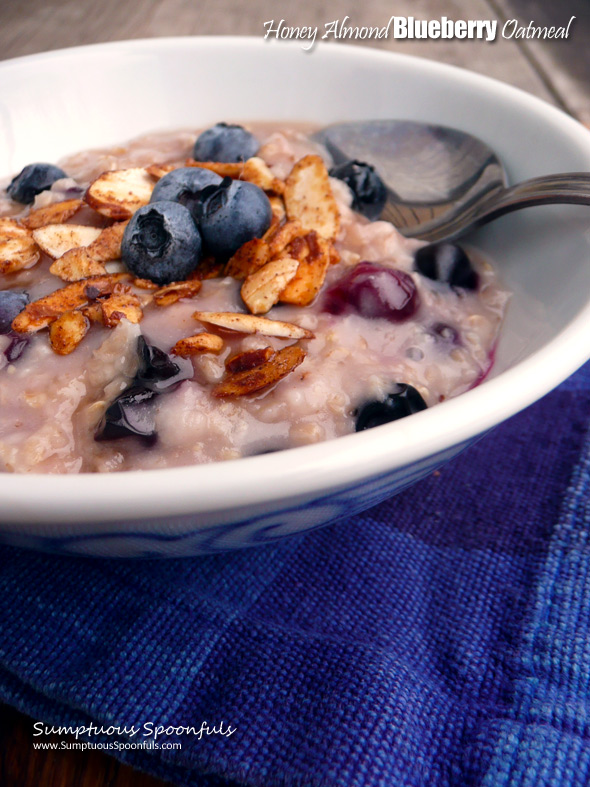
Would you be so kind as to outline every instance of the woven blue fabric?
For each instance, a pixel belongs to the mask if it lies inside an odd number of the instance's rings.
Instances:
[[[182,750],[125,751],[116,756],[179,785],[280,787],[444,785],[585,785],[590,783],[590,439],[587,434],[590,400],[589,365],[541,401],[504,424],[437,473],[364,514],[274,546],[190,560],[138,563],[50,557],[5,547],[0,550],[0,697],[37,719],[61,725],[195,725],[232,725],[232,736],[181,734],[164,739],[181,741]]]

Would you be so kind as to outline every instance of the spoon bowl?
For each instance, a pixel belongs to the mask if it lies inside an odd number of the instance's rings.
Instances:
[[[316,134],[315,138],[327,148],[337,165],[353,159],[372,164],[386,184],[388,196],[381,218],[391,222],[405,236],[433,242],[455,239],[475,228],[509,212],[534,205],[560,203],[590,204],[590,175],[583,173],[568,173],[529,180],[509,188],[504,167],[494,151],[477,137],[446,126],[402,120],[374,120],[331,125]]]

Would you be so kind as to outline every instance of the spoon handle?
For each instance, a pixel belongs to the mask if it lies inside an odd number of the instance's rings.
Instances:
[[[432,242],[455,239],[469,230],[487,223],[505,214],[528,207],[550,204],[577,204],[590,205],[590,174],[578,172],[544,176],[528,180],[504,189],[497,190],[484,201],[473,205],[469,205],[427,234],[419,236]]]

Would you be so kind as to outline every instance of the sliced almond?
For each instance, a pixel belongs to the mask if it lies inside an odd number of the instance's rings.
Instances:
[[[254,184],[263,190],[275,193],[280,195],[284,192],[285,186],[284,182],[275,177],[266,163],[260,157],[252,157],[244,163],[243,170],[239,178]]]
[[[52,349],[58,354],[63,355],[70,354],[80,343],[88,331],[89,325],[89,321],[85,315],[79,311],[66,311],[57,318],[49,327],[49,338]]]
[[[292,242],[295,238],[305,235],[305,231],[298,221],[292,220],[285,223],[277,227],[272,228],[267,232],[263,238],[268,245],[269,249],[269,254],[271,258],[276,257],[281,255],[288,244]]]
[[[237,397],[259,392],[280,381],[295,369],[305,358],[305,353],[299,346],[290,346],[278,351],[266,362],[249,370],[228,375],[222,382],[214,387],[212,391],[213,395],[218,398],[231,397]]]
[[[257,333],[268,336],[292,339],[313,338],[313,333],[294,324],[252,315],[229,312],[194,312],[193,317],[201,322],[217,326],[225,329],[247,334],[253,334]]]
[[[160,179],[165,175],[172,171],[176,168],[175,165],[169,164],[168,165],[162,164],[154,164],[146,167],[146,171],[150,176],[156,180]]]
[[[268,244],[262,239],[255,238],[245,243],[231,258],[226,265],[225,274],[240,280],[245,278],[259,269],[270,260],[270,252]]]
[[[101,229],[89,226],[70,224],[52,224],[33,230],[33,238],[43,252],[54,259],[57,259],[71,249],[88,246],[101,235]]]
[[[12,329],[18,332],[35,332],[45,327],[66,311],[71,311],[83,308],[100,296],[112,293],[118,283],[129,278],[129,274],[110,274],[102,276],[96,276],[80,281],[72,283],[28,304],[25,308],[12,322]]]
[[[272,214],[271,226],[273,229],[282,223],[286,218],[286,212],[283,199],[279,196],[270,196],[269,198]]]
[[[202,286],[201,281],[195,279],[187,281],[175,282],[165,286],[161,287],[154,292],[153,296],[155,305],[162,307],[168,306],[178,301],[182,298],[192,298],[199,292]]]
[[[233,373],[238,373],[247,371],[259,366],[267,361],[274,355],[274,351],[272,347],[267,347],[258,349],[242,351],[226,359],[225,366],[228,372]]]
[[[243,300],[253,314],[266,314],[278,301],[281,293],[296,274],[299,266],[298,260],[287,257],[282,257],[268,263],[245,279],[240,292]]]
[[[126,221],[122,222],[118,222],[108,227],[104,228],[93,242],[89,244],[87,248],[88,252],[93,259],[99,262],[107,262],[119,259],[121,256],[121,242],[126,228],[129,222]]]
[[[89,187],[85,196],[86,203],[103,215],[116,220],[124,220],[130,218],[136,210],[149,202],[154,186],[154,181],[145,168],[131,168],[129,169],[108,171],[99,176]]]
[[[106,269],[103,264],[94,260],[88,252],[87,248],[82,247],[72,249],[68,251],[58,259],[54,261],[50,267],[50,272],[67,282],[73,282],[82,280],[91,276],[102,275],[107,273]]]
[[[339,230],[340,216],[337,204],[331,189],[328,172],[321,158],[316,155],[307,155],[298,161],[294,166],[285,183],[284,201],[288,218],[298,220],[305,229],[314,230],[323,237],[330,240],[335,238]]]
[[[224,344],[223,339],[216,335],[208,333],[201,333],[179,340],[172,349],[172,353],[183,357],[187,357],[197,354],[211,353],[218,354],[223,350]]]
[[[110,328],[114,328],[122,319],[126,319],[132,323],[139,323],[143,316],[143,312],[139,298],[128,287],[124,289],[114,292],[107,298],[101,301],[101,305],[104,325]]]
[[[190,159],[185,162],[185,166],[196,167],[203,168],[214,172],[222,177],[229,177],[237,180],[241,175],[244,169],[244,163],[242,162],[233,163],[217,162],[207,162],[195,161],[194,159]]]
[[[100,302],[95,301],[85,306],[80,309],[81,313],[85,315],[91,323],[103,323],[103,312],[102,307]]]
[[[150,290],[154,290],[158,289],[158,285],[152,281],[148,279],[139,278],[135,278],[132,283],[136,287],[140,289]]]
[[[77,211],[83,206],[83,199],[72,199],[54,203],[36,210],[31,210],[27,217],[22,220],[23,225],[30,229],[36,229],[51,224],[61,223],[65,222],[74,216]]]
[[[39,261],[41,255],[39,249],[32,236],[30,231],[15,220],[3,217],[0,221],[0,274],[8,274],[32,267]]]
[[[307,306],[316,298],[323,284],[331,260],[330,255],[330,244],[324,238],[320,237],[315,232],[311,232],[302,238],[295,239],[287,248],[288,252],[299,260],[297,272],[280,294],[280,302],[303,306]]]

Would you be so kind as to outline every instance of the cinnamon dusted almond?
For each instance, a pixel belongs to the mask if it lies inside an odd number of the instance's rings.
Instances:
[[[299,260],[297,271],[280,295],[281,302],[302,306],[307,306],[316,298],[323,284],[331,260],[330,251],[331,244],[313,231],[301,238],[297,238],[288,246],[287,251]]]
[[[181,339],[176,343],[172,349],[172,353],[184,357],[188,357],[197,354],[211,353],[218,354],[223,350],[224,344],[223,339],[215,334],[205,333],[200,333],[195,335]]]
[[[71,199],[64,201],[53,203],[45,207],[30,211],[27,217],[22,220],[23,225],[32,230],[48,225],[65,222],[74,216],[83,205],[83,199]]]
[[[265,234],[264,239],[269,248],[269,254],[271,258],[281,255],[289,243],[290,243],[296,238],[304,235],[305,231],[300,223],[295,220],[291,220],[279,226],[272,228]]]
[[[282,197],[271,195],[269,198],[272,214],[271,229],[278,227],[286,218],[286,212],[284,203]]]
[[[75,282],[92,276],[106,274],[107,272],[103,264],[94,260],[90,255],[85,247],[70,249],[58,259],[54,261],[50,267],[49,271],[63,280],[67,282]]]
[[[200,291],[202,284],[200,280],[194,279],[189,281],[174,282],[168,285],[158,288],[153,294],[154,303],[158,306],[163,307],[168,306],[178,301],[182,298],[192,298]]]
[[[30,268],[38,262],[41,256],[40,251],[29,230],[17,221],[9,218],[1,218],[0,223],[0,274],[7,274]]]
[[[101,214],[115,220],[127,220],[141,207],[149,202],[154,186],[154,181],[145,168],[128,168],[130,169],[108,171],[99,176],[88,188],[85,197],[87,204]]]
[[[239,177],[242,180],[252,183],[265,191],[271,192],[278,195],[283,194],[285,187],[284,182],[275,177],[266,163],[260,157],[252,157],[244,163],[243,170]]]
[[[110,328],[114,328],[122,319],[126,319],[132,323],[139,323],[143,316],[140,300],[128,287],[118,289],[100,302],[103,316],[104,325]]]
[[[32,231],[33,238],[42,251],[52,258],[57,259],[70,250],[75,248],[86,247],[99,237],[101,229],[85,225],[65,224],[51,224]]]
[[[185,166],[204,168],[217,174],[221,177],[229,177],[234,179],[238,179],[244,170],[244,163],[242,162],[233,163],[229,162],[206,162],[196,161],[193,159],[189,159],[185,162]]]
[[[89,326],[89,320],[81,311],[66,311],[57,318],[49,327],[49,338],[51,347],[57,354],[66,355],[74,351],[87,333]]]
[[[239,280],[244,279],[249,275],[258,270],[270,260],[270,250],[268,245],[263,239],[255,238],[243,244],[230,259],[227,264],[225,270],[226,275]]]
[[[96,276],[80,281],[72,283],[28,304],[25,308],[12,322],[12,329],[18,332],[34,332],[46,327],[64,312],[77,310],[86,306],[100,296],[112,293],[118,283],[129,278],[129,274],[109,274],[101,276]]]
[[[161,179],[165,175],[177,168],[175,165],[169,164],[154,164],[146,167],[146,171],[150,176],[156,180]]]
[[[247,371],[259,366],[267,361],[274,355],[274,351],[272,347],[268,346],[263,348],[243,351],[231,356],[226,360],[225,365],[228,372],[233,373],[238,373]]]
[[[193,317],[201,322],[217,326],[225,329],[247,334],[253,334],[258,333],[263,335],[289,339],[308,339],[313,338],[313,333],[294,324],[252,315],[228,312],[194,312]]]
[[[244,302],[253,314],[265,314],[278,302],[281,293],[296,274],[299,266],[298,260],[287,257],[281,257],[268,263],[245,279],[241,288],[241,296]]]
[[[158,285],[154,282],[148,279],[139,278],[135,278],[132,283],[136,287],[140,289],[150,290],[154,290],[158,289]]]
[[[88,245],[87,250],[90,256],[98,262],[107,262],[119,259],[121,256],[121,242],[129,220],[115,223],[108,227],[104,228],[93,242]]]
[[[216,398],[238,397],[259,392],[279,382],[301,364],[305,357],[305,353],[299,346],[290,346],[278,351],[266,362],[246,371],[230,374],[220,383],[213,388],[212,393]]]
[[[284,201],[288,218],[298,220],[306,230],[314,230],[321,236],[329,240],[333,240],[339,232],[340,216],[337,204],[332,192],[328,173],[322,159],[316,155],[307,155],[298,161],[294,166],[285,183]]]

